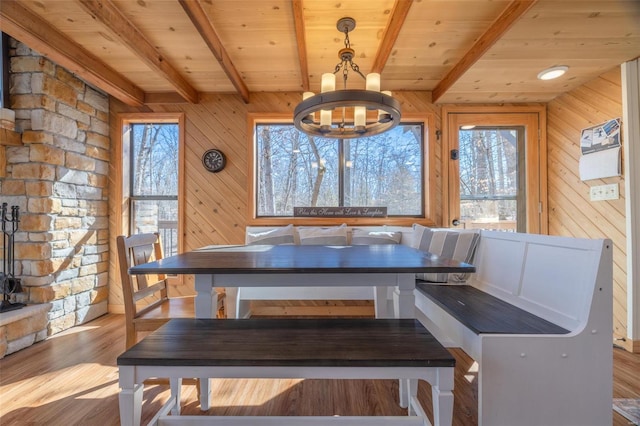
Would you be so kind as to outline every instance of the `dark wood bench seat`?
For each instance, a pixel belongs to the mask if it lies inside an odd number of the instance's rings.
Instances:
[[[258,424],[286,426],[305,424],[376,425],[421,426],[429,422],[417,396],[417,380],[423,380],[431,384],[434,426],[451,426],[453,414],[453,395],[455,359],[420,322],[414,319],[256,319],[234,320],[202,319],[174,319],[149,335],[118,357],[120,393],[120,417],[122,426],[139,426],[144,380],[149,377],[165,377],[179,382],[182,377],[200,377],[201,385],[209,382],[209,378],[303,378],[326,379],[400,379],[400,393],[405,393],[409,416],[270,417],[240,416],[179,416],[179,409],[168,414],[180,401],[179,391],[172,396],[151,421],[152,425],[187,424],[191,426],[213,424],[253,425]],[[209,404],[211,387],[201,392],[201,408]]]
[[[495,334],[566,334],[570,331],[469,285],[440,285],[417,280],[416,289],[425,295],[457,320],[476,334],[490,333]]]

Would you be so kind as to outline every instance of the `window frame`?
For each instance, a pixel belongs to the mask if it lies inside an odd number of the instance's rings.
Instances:
[[[435,213],[436,185],[435,160],[435,144],[436,138],[435,119],[432,113],[404,113],[402,122],[422,124],[423,132],[423,192],[422,196],[424,205],[422,216],[401,216],[382,218],[322,218],[285,216],[279,217],[257,217],[257,191],[256,184],[257,164],[256,151],[255,147],[257,142],[256,133],[256,125],[261,124],[294,124],[290,113],[248,113],[248,128],[247,132],[248,138],[247,150],[248,156],[248,216],[247,224],[258,226],[279,226],[288,224],[301,225],[337,225],[345,223],[349,225],[377,225],[382,224],[402,226],[409,226],[414,223],[418,223],[428,226],[436,226]]]
[[[143,199],[162,199],[164,196],[133,197],[131,193],[131,153],[130,138],[124,136],[126,127],[130,124],[151,123],[169,123],[178,125],[178,189],[177,200],[178,206],[177,229],[177,252],[181,254],[184,250],[184,219],[185,199],[184,195],[185,141],[185,113],[123,113],[118,115],[118,129],[117,133],[118,141],[116,152],[116,166],[115,175],[119,181],[114,187],[119,194],[115,194],[115,199],[120,200],[115,213],[117,234],[131,235],[131,207],[132,201]]]

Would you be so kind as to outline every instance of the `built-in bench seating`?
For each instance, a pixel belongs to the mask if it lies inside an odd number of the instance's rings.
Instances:
[[[610,240],[592,240],[524,234],[482,231],[474,263],[476,271],[464,285],[418,283],[416,287],[417,318],[446,346],[460,347],[478,363],[478,411],[479,425],[503,426],[512,425],[597,425],[612,424],[612,245]]]
[[[480,238],[472,262],[478,271],[465,282],[432,283],[418,279],[416,285],[416,317],[444,346],[461,348],[477,362],[478,410],[479,425],[491,426],[510,425],[602,425],[611,423],[612,379],[612,242],[606,239],[594,240],[480,230]],[[243,298],[324,298],[326,289],[300,289],[305,294],[294,294],[289,289],[275,288],[243,289]],[[362,227],[363,230],[381,230],[402,232],[400,243],[424,249],[420,235],[411,227]],[[269,228],[248,228],[247,232],[261,232]],[[334,298],[350,298],[342,294],[333,293]],[[360,297],[372,299],[371,290]]]
[[[557,325],[469,285],[443,285],[419,283],[415,287],[422,293],[464,326],[476,334],[488,333],[499,334],[568,334],[569,331]]]

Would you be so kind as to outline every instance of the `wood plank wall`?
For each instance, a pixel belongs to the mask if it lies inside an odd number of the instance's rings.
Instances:
[[[549,234],[556,235],[592,238],[609,238],[613,240],[614,280],[614,338],[626,337],[627,315],[625,206],[624,191],[625,180],[623,176],[582,182],[579,177],[578,166],[580,155],[580,137],[582,129],[622,115],[621,78],[620,69],[617,67],[592,81],[551,101],[547,107],[548,133],[548,180],[549,210]],[[618,183],[621,196],[619,200],[601,201],[590,201],[590,186]]]
[[[252,93],[250,104],[244,104],[238,95],[204,95],[199,104],[156,104],[138,108],[129,107],[116,100],[111,101],[111,135],[119,134],[116,118],[118,113],[131,112],[184,112],[186,116],[185,161],[186,165],[185,182],[186,193],[184,249],[188,250],[208,244],[234,244],[244,242],[244,230],[249,215],[247,210],[249,177],[247,167],[247,113],[292,112],[299,99],[298,93]],[[620,192],[624,197],[624,178],[618,177],[584,183],[578,178],[579,142],[581,129],[620,116],[622,112],[620,71],[617,67],[596,79],[548,103],[548,156],[549,234],[593,238],[608,237],[614,242],[614,335],[619,338],[626,336],[626,275],[625,214],[624,199],[593,202],[589,201],[589,186],[607,183],[620,183]],[[403,104],[403,111],[421,113],[434,112],[438,131],[441,123],[440,107],[432,104],[428,92],[397,92],[397,96]],[[205,150],[215,147],[227,153],[228,166],[222,173],[212,174],[202,169],[200,157]],[[117,257],[112,251],[110,269],[110,312],[122,312],[122,298],[116,271]],[[436,142],[436,221],[442,224],[442,207],[441,140]],[[189,278],[184,287],[188,293],[193,290],[193,280]],[[118,200],[111,200],[112,214]],[[111,229],[117,229],[111,214]],[[116,178],[111,184],[120,185]],[[118,178],[112,169],[111,177]]]
[[[184,249],[188,250],[210,244],[235,244],[244,242],[244,233],[249,215],[247,209],[249,180],[247,159],[248,155],[247,113],[291,113],[300,100],[300,93],[256,93],[251,95],[250,103],[246,105],[238,95],[204,94],[199,104],[153,104],[139,108],[129,107],[112,98],[110,107],[112,140],[122,131],[117,128],[117,114],[122,113],[147,112],[184,112],[186,117],[185,154],[185,220]],[[399,92],[393,94],[401,101],[403,113],[434,113],[436,126],[440,130],[440,109],[431,103],[430,92]],[[111,312],[122,312],[122,297],[117,271],[117,258],[115,250],[111,250],[109,308]],[[209,148],[219,148],[227,155],[227,165],[223,172],[213,174],[205,171],[201,163],[201,154]],[[442,206],[441,159],[441,145],[439,139],[436,143],[436,206]],[[119,229],[114,219],[120,200],[110,199],[112,239],[111,247],[115,249],[115,236]],[[116,173],[116,166],[119,162],[113,149],[110,175],[112,188],[122,184]],[[193,292],[193,279],[189,276],[183,289],[182,294]],[[437,208],[436,221],[442,223],[441,208]]]

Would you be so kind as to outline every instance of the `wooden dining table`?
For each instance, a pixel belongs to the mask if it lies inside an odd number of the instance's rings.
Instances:
[[[365,286],[374,288],[373,295],[376,317],[414,318],[414,294],[416,273],[463,273],[476,271],[472,265],[441,257],[403,245],[362,245],[340,246],[298,245],[227,245],[205,247],[130,268],[130,274],[194,274],[196,291],[195,314],[197,318],[214,318],[216,313],[216,288],[225,288],[227,302],[225,307],[228,318],[237,318],[244,309],[239,303],[238,289],[244,287],[312,287]]]
[[[238,318],[242,308],[239,304],[238,289],[245,287],[313,287],[366,286],[374,288],[375,318],[415,318],[415,298],[414,293],[417,273],[459,273],[476,272],[473,265],[442,257],[403,245],[360,245],[338,246],[304,245],[227,245],[223,246],[208,246],[148,263],[134,266],[129,269],[130,274],[195,274],[195,288],[197,292],[195,304],[195,318],[216,318],[216,288],[225,288],[227,302],[225,308],[228,318]],[[201,409],[208,410],[210,398],[210,382],[205,378],[201,379]],[[400,389],[400,406],[407,407],[408,397],[401,384]],[[393,289],[391,298],[389,290]]]

